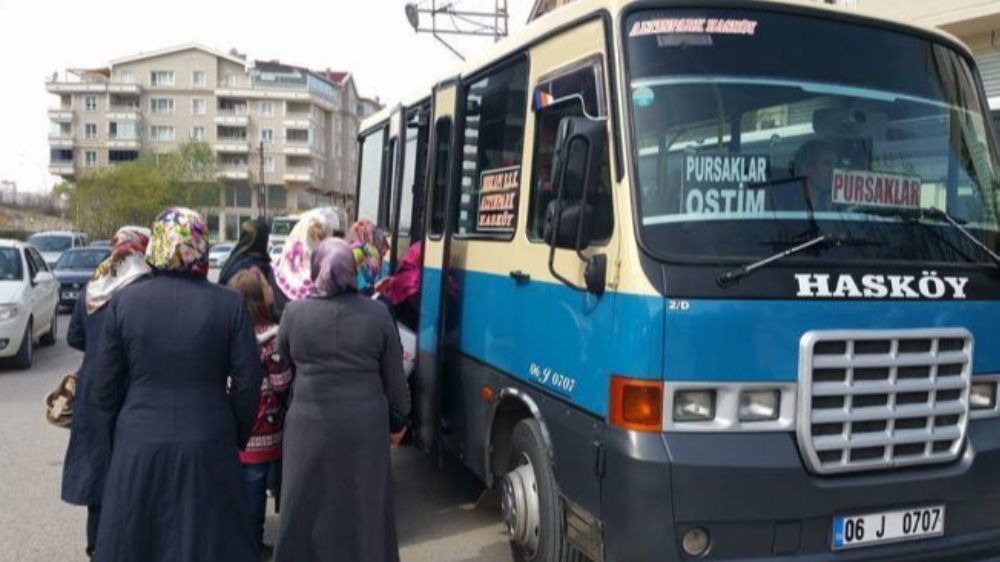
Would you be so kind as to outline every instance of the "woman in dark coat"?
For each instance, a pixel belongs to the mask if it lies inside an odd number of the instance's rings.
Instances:
[[[94,559],[101,562],[254,562],[259,559],[237,454],[244,445],[255,417],[262,377],[253,330],[241,294],[208,282],[206,229],[202,217],[189,209],[172,208],[157,217],[146,258],[156,275],[116,294],[106,309],[104,337],[95,363],[91,405],[112,442],[112,456],[102,503],[101,523]]]
[[[398,562],[389,444],[391,408],[399,417],[408,415],[410,406],[397,329],[386,306],[357,293],[353,253],[341,239],[326,239],[319,244],[311,258],[312,298],[288,304],[279,332],[278,350],[296,364],[294,391],[285,426],[284,476],[281,506],[281,522],[275,560],[281,562],[341,561],[346,562]]]
[[[278,290],[268,250],[270,229],[264,218],[245,220],[241,226],[240,236],[235,247],[226,261],[221,268],[218,280],[219,285],[228,285],[230,280],[239,272],[255,268],[259,270],[275,291],[276,298],[272,310],[275,320],[279,320],[288,299]]]
[[[93,421],[88,405],[93,377],[93,365],[101,339],[106,304],[117,291],[144,277],[151,271],[144,258],[149,237],[138,230],[126,227],[119,230],[112,239],[110,256],[98,266],[93,277],[76,303],[68,330],[67,339],[70,346],[84,352],[83,363],[78,373],[77,390],[68,446],[63,466],[62,501],[75,505],[88,506],[86,532],[87,536],[86,555],[92,555],[95,547],[105,477],[111,457],[110,444]]]

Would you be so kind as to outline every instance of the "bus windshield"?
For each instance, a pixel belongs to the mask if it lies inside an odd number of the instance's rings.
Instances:
[[[1000,216],[997,162],[977,83],[966,58],[940,42],[885,29],[799,15],[743,10],[639,11],[626,20],[632,125],[640,231],[645,248],[664,258],[752,259],[770,255],[822,234],[853,243],[824,248],[823,259],[958,263],[986,263],[985,253],[951,225],[923,210],[947,211],[990,248],[997,248]]]

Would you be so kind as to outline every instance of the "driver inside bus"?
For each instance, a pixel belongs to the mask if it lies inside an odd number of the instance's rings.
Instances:
[[[829,142],[817,140],[810,140],[802,145],[795,154],[793,175],[803,180],[803,197],[809,199],[802,202],[807,210],[810,201],[814,211],[826,211],[833,210],[833,172],[838,160],[837,149]]]

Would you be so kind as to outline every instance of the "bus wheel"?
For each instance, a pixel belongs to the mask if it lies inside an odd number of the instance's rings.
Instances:
[[[584,559],[566,541],[563,530],[559,496],[538,422],[533,417],[519,421],[513,431],[511,441],[510,467],[500,484],[503,516],[510,536],[513,559],[518,562],[576,562]]]

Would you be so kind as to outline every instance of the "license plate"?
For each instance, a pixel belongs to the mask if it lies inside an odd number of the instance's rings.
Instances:
[[[78,298],[78,292],[73,291],[75,292],[63,292],[62,297],[62,298],[67,300],[76,299]]]
[[[908,541],[944,535],[945,509],[943,505],[922,507],[861,515],[838,516],[833,519],[833,535],[832,548],[838,550],[895,542]]]

